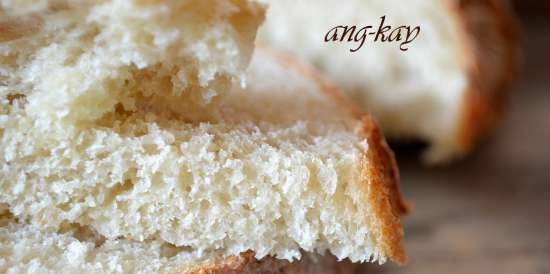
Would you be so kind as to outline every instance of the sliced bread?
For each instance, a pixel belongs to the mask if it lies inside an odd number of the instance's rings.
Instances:
[[[214,103],[236,82],[240,82],[251,56],[257,27],[263,21],[264,9],[257,3],[245,0],[127,1],[122,0],[102,1],[85,0],[71,1],[17,1],[1,0],[0,6],[0,93],[2,112],[13,109],[16,99],[25,99],[25,115],[30,116],[44,128],[59,126],[76,128],[83,127],[114,111],[117,106],[127,111],[145,108],[200,114],[200,110]]]
[[[388,257],[400,262],[405,259],[401,244],[402,232],[398,217],[403,210],[397,187],[398,176],[394,160],[374,122],[366,116],[361,122],[337,105],[332,98],[320,92],[319,84],[288,65],[264,54],[253,62],[246,90],[235,89],[218,108],[219,112],[207,122],[185,122],[185,117],[141,110],[133,112],[117,111],[105,117],[95,125],[70,134],[58,128],[46,129],[33,127],[33,120],[24,116],[5,115],[2,134],[1,187],[0,202],[8,204],[12,213],[39,226],[56,230],[65,222],[90,226],[109,239],[123,238],[140,241],[156,238],[177,246],[185,246],[202,251],[224,249],[227,256],[253,250],[258,258],[268,255],[291,260],[300,257],[301,251],[329,251],[341,259],[349,258],[353,261],[385,261]]]
[[[227,88],[232,79],[239,79],[239,68],[245,64],[259,16],[258,6],[244,1],[114,1],[52,2],[42,10],[22,11],[23,17],[2,16],[10,29],[25,29],[1,44],[5,60],[0,119],[0,200],[15,217],[34,227],[56,233],[68,224],[86,227],[110,241],[121,239],[132,242],[155,241],[189,249],[199,254],[214,252],[229,256],[251,251],[258,260],[268,255],[280,259],[299,259],[303,252],[332,253],[339,259],[348,258],[352,261],[405,261],[399,216],[404,210],[398,188],[398,173],[394,159],[374,121],[368,116],[360,118],[340,105],[344,100],[312,71],[272,54],[258,53],[246,77],[247,87]],[[199,34],[218,33],[210,42],[186,38],[196,28]],[[212,91],[222,97],[214,102],[206,99]],[[18,20],[39,20],[47,17],[36,26],[25,21],[19,25]],[[156,26],[149,35],[136,35],[150,26]],[[202,14],[209,22],[197,25]],[[165,31],[177,36],[156,37]]]
[[[384,131],[392,139],[418,139],[428,142],[429,148],[424,156],[429,163],[440,163],[465,155],[495,125],[502,112],[508,88],[515,68],[517,49],[514,19],[505,1],[499,0],[467,1],[449,0],[440,1],[358,0],[347,1],[345,5],[336,0],[313,1],[266,0],[269,4],[267,19],[259,34],[260,41],[293,54],[318,66],[360,106],[378,119]],[[400,26],[420,27],[419,34],[406,37],[405,28],[399,36],[399,41],[388,42],[390,32],[394,31],[392,41],[397,39],[397,31]],[[336,41],[323,41],[330,30],[341,25]],[[407,37],[411,40],[404,48],[401,44]],[[386,30],[383,36],[378,35],[378,30]],[[365,34],[361,28],[371,26]],[[344,26],[348,28],[344,35]]]

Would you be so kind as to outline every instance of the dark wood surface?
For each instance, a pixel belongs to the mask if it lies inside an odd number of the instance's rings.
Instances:
[[[382,266],[369,266],[359,273],[410,274],[444,273],[495,274],[550,273],[550,16],[523,16],[525,57],[523,67],[513,93],[508,116],[497,132],[475,153],[462,161],[443,168],[426,168],[417,162],[417,155],[403,151],[396,151],[402,175],[402,186],[406,197],[415,203],[416,207],[412,215],[404,219],[406,235],[406,247],[410,260],[408,266],[400,267],[390,264]]]

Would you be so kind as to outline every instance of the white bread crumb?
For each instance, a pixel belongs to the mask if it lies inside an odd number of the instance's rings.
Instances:
[[[301,58],[317,65],[359,105],[378,119],[387,136],[400,139],[418,139],[429,142],[430,147],[424,157],[430,162],[441,162],[459,155],[458,131],[461,126],[461,109],[468,83],[468,73],[462,39],[456,17],[450,3],[455,1],[423,0],[402,1],[396,0],[352,0],[343,5],[337,0],[310,1],[276,0],[261,0],[269,4],[267,18],[259,33],[259,41],[292,53]],[[420,26],[421,30],[417,38],[409,44],[406,52],[400,51],[398,42],[373,42],[374,36],[370,36],[359,51],[351,53],[349,47],[357,47],[358,43],[352,41],[325,43],[323,37],[332,28],[339,25],[357,26],[357,30],[364,26],[373,26],[369,31],[376,32],[381,22],[380,16],[385,16],[385,26],[392,26],[392,30],[400,26]]]

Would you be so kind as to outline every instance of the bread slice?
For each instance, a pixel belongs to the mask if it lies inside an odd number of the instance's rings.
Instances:
[[[264,9],[257,3],[245,0],[129,1],[116,0],[108,1],[79,0],[75,1],[11,1],[5,0],[0,2],[0,80],[2,84],[0,95],[3,113],[14,99],[24,97],[27,105],[26,115],[36,116],[42,127],[56,126],[61,119],[64,127],[87,126],[120,106],[127,111],[146,108],[176,112],[197,112],[216,101],[236,82],[240,82],[251,56],[257,27],[263,21]]]
[[[259,259],[269,255],[281,259],[293,260],[301,257],[302,252],[332,253],[339,259],[348,258],[352,261],[405,261],[399,216],[404,210],[398,191],[398,174],[394,159],[376,125],[370,117],[358,119],[339,105],[335,89],[330,96],[321,91],[328,86],[308,70],[269,54],[256,57],[246,78],[249,87],[217,90],[225,96],[216,102],[199,99],[212,88],[226,86],[211,83],[237,77],[239,70],[228,72],[227,67],[238,67],[236,60],[246,60],[246,45],[223,51],[239,31],[253,27],[256,5],[241,1],[182,2],[112,1],[94,5],[96,1],[50,7],[28,18],[48,17],[40,27],[57,26],[81,12],[86,15],[45,35],[40,29],[2,44],[7,54],[6,84],[3,90],[0,124],[0,203],[6,204],[14,216],[46,231],[59,231],[66,223],[87,227],[109,240],[121,239],[139,242],[156,241],[186,248],[198,253],[218,252],[226,257],[250,251]],[[153,48],[153,62],[140,63],[141,52],[149,59],[149,42],[166,39],[140,38],[122,51],[116,51],[126,39],[115,39],[113,26],[128,30],[121,33],[141,32],[145,25],[133,24],[142,14],[156,35],[172,28],[179,36],[175,45]],[[204,34],[221,28],[228,37],[219,37],[210,43],[185,38],[193,29],[202,10],[207,18],[214,16],[221,23],[196,26]],[[180,74],[187,75],[188,68],[196,72],[211,72],[213,78],[205,82],[191,77],[177,85]],[[42,59],[43,54],[70,56],[75,49],[79,56],[67,59]],[[197,52],[179,60],[180,48],[200,48]],[[219,60],[208,52],[220,50],[235,58]],[[94,25],[92,34],[77,35],[89,25]],[[229,12],[247,17],[233,22]],[[187,15],[187,8],[191,2],[196,4]],[[112,50],[121,54],[101,55]],[[55,45],[77,44],[76,48]],[[163,16],[148,16],[159,11]],[[10,28],[18,24],[10,21]]]
[[[385,261],[388,257],[402,263],[405,259],[401,243],[402,231],[398,218],[403,209],[397,187],[398,175],[394,160],[374,122],[368,117],[360,121],[343,111],[327,95],[320,93],[318,83],[305,77],[297,70],[289,69],[275,58],[259,57],[252,65],[246,91],[235,90],[218,109],[223,115],[214,117],[208,122],[185,122],[185,117],[169,116],[149,111],[116,112],[102,119],[101,124],[88,128],[82,128],[75,134],[57,134],[57,128],[45,131],[34,128],[20,116],[7,116],[2,136],[1,187],[0,201],[7,204],[14,214],[44,228],[56,230],[65,222],[89,226],[109,239],[123,238],[140,241],[154,239],[202,251],[221,249],[229,256],[253,249],[258,259],[268,255],[291,260],[300,257],[301,252],[329,251],[340,259],[349,258],[353,261]]]
[[[183,248],[178,248],[159,241],[134,242],[123,239],[107,240],[87,228],[74,225],[67,225],[59,232],[46,231],[36,226],[19,222],[5,211],[0,218],[0,253],[3,257],[0,261],[0,273],[160,273],[170,273],[193,274],[205,273],[214,274],[343,274],[352,273],[355,265],[344,262],[337,262],[333,256],[320,256],[313,254],[307,254],[298,262],[291,263],[285,260],[280,260],[269,257],[257,261],[250,251],[236,256],[224,257],[217,252],[202,254]]]
[[[515,67],[517,51],[517,41],[515,33],[515,23],[506,2],[497,0],[467,1],[448,0],[442,1],[355,0],[346,2],[345,7],[337,0],[312,1],[266,0],[270,4],[266,21],[259,34],[260,41],[293,54],[317,65],[359,105],[376,116],[386,134],[392,138],[427,140],[430,146],[425,155],[425,160],[432,163],[447,161],[465,154],[495,125],[502,112],[509,84]],[[368,36],[363,46],[354,53],[349,50],[359,48],[359,42],[349,40],[325,43],[323,39],[328,31],[337,26],[358,26],[355,34],[364,26],[373,26],[369,31],[376,32],[381,22],[381,16],[385,16],[385,26],[391,26],[393,30],[400,26],[420,26],[420,32],[416,39],[406,45],[407,51],[400,51],[400,42],[374,42],[375,35]]]

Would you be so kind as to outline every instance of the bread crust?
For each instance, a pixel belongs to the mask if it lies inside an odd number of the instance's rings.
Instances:
[[[394,155],[387,144],[377,123],[370,115],[365,115],[362,120],[362,126],[359,131],[368,141],[368,149],[361,162],[361,168],[360,172],[361,180],[359,187],[363,189],[367,201],[367,205],[371,207],[369,211],[377,217],[371,219],[371,227],[376,228],[373,232],[381,246],[383,253],[395,262],[401,265],[406,263],[407,261],[403,245],[403,236],[404,234],[400,220],[400,216],[408,213],[409,208],[402,197],[399,187],[399,173]]]
[[[465,93],[460,104],[458,127],[456,135],[456,145],[459,153],[464,154],[468,152],[496,126],[501,119],[506,109],[511,84],[515,78],[519,55],[518,23],[506,0],[461,0],[457,1],[448,1],[454,14],[466,59],[465,67],[468,81]]]
[[[352,102],[333,84],[317,70],[311,66],[301,63],[291,56],[263,45],[257,47],[260,51],[274,56],[290,68],[294,69],[300,73],[318,83],[320,89],[351,115],[361,122],[357,133],[368,140],[368,148],[359,161],[359,179],[356,183],[357,189],[361,190],[367,207],[365,211],[371,213],[371,227],[376,229],[372,231],[376,241],[380,244],[381,252],[400,265],[405,264],[407,260],[403,244],[403,231],[399,216],[409,213],[409,207],[403,198],[399,188],[399,172],[395,158],[374,118],[360,109],[357,105]]]
[[[357,266],[348,261],[342,262],[338,262],[335,257],[331,255],[319,256],[311,256],[305,253],[300,261],[290,262],[286,260],[276,259],[272,257],[268,257],[258,260],[254,257],[254,252],[245,252],[238,256],[234,256],[204,264],[182,273],[191,274],[352,274]]]

